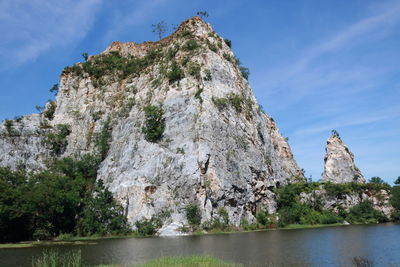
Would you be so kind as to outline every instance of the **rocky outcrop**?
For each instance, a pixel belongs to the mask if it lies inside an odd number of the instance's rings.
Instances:
[[[181,24],[176,32],[160,41],[140,44],[115,42],[99,55],[89,57],[88,62],[65,68],[61,76],[59,90],[55,103],[55,111],[48,116],[34,115],[24,117],[20,137],[1,137],[0,142],[0,165],[15,168],[20,161],[26,164],[29,169],[44,169],[49,157],[76,156],[87,153],[103,153],[103,161],[98,172],[98,179],[102,179],[124,207],[128,218],[131,223],[144,218],[150,218],[166,211],[171,215],[162,228],[167,234],[176,233],[177,228],[187,224],[184,208],[193,202],[200,207],[203,221],[211,219],[221,207],[226,208],[232,225],[238,225],[243,217],[252,222],[257,209],[266,209],[273,213],[276,209],[272,188],[304,180],[303,174],[297,165],[287,142],[280,133],[274,121],[260,109],[239,63],[228,46],[210,27],[197,16]],[[148,106],[162,107],[165,128],[161,139],[155,142],[148,141],[144,135],[145,115],[144,109]],[[67,125],[69,130],[64,147],[56,152],[46,142],[46,134],[55,133],[60,125]],[[99,147],[99,138],[109,136],[107,146]],[[2,131],[7,132],[3,122]],[[49,113],[49,104],[45,112]]]
[[[370,201],[375,209],[379,211],[387,217],[390,218],[394,208],[390,204],[390,194],[389,190],[379,189],[381,190],[374,190],[370,189],[364,190],[357,192],[356,191],[345,193],[347,194],[333,195],[326,191],[322,184],[319,189],[311,192],[303,192],[300,194],[301,202],[307,204],[314,203],[317,201],[321,203],[324,209],[338,213],[342,211],[348,212],[351,208],[364,201]]]
[[[354,162],[354,158],[353,153],[351,153],[338,134],[333,134],[327,141],[326,150],[326,154],[324,160],[325,164],[324,169],[322,180],[326,182],[338,183],[342,183],[357,182],[365,183],[365,180],[359,169],[357,167]]]

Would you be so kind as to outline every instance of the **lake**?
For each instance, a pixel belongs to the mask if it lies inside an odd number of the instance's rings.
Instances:
[[[351,266],[352,259],[356,256],[366,257],[374,262],[375,266],[400,266],[400,224],[380,224],[378,225],[358,225],[322,228],[291,230],[275,230],[259,232],[227,234],[194,236],[172,237],[137,238],[109,239],[97,240],[87,245],[70,245],[42,246],[26,248],[0,249],[0,266],[30,266],[32,257],[40,254],[43,249],[56,248],[62,251],[74,249],[81,249],[85,262],[92,265],[99,264],[129,264],[142,263],[150,259],[166,256],[187,255],[208,255],[232,262],[241,263],[248,265],[263,265],[270,263],[280,266]]]

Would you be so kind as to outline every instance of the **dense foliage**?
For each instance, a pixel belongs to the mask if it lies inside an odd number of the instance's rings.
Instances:
[[[276,190],[279,219],[279,224],[282,226],[289,224],[329,224],[341,222],[346,220],[352,223],[374,223],[387,221],[387,218],[380,212],[374,209],[372,203],[367,201],[362,202],[352,208],[346,213],[341,206],[338,207],[339,212],[338,214],[325,209],[322,204],[321,195],[317,194],[315,190],[322,189],[326,190],[326,196],[340,199],[350,194],[359,194],[368,190],[373,193],[377,193],[382,189],[387,190],[391,187],[385,183],[376,183],[372,182],[367,184],[355,183],[340,184],[311,182],[312,183],[298,183],[285,186]],[[308,201],[302,200],[300,195],[302,192],[311,194],[311,198]]]
[[[61,155],[65,150],[68,144],[67,137],[71,132],[70,127],[69,125],[64,124],[60,124],[55,127],[55,130],[49,133],[45,136],[44,143],[52,150],[53,154],[57,155]]]
[[[201,215],[199,207],[195,204],[189,204],[189,205],[185,207],[186,218],[187,218],[189,225],[193,227],[197,227],[200,225],[201,221]]]
[[[108,76],[117,80],[125,79],[130,75],[136,75],[149,66],[155,63],[162,55],[160,50],[154,49],[145,56],[144,57],[122,56],[119,52],[111,51],[110,53],[97,56],[90,60],[70,67],[66,67],[63,71],[64,74],[72,73],[78,76],[80,76],[86,73],[96,81],[99,86],[106,83],[105,77]]]
[[[392,219],[395,221],[399,222],[400,220],[400,186],[398,185],[397,185],[392,188],[391,193],[390,204],[393,206],[394,210],[392,215]]]
[[[34,239],[49,239],[64,233],[84,235],[125,233],[128,229],[127,222],[119,205],[114,201],[110,192],[103,185],[101,181],[96,182],[97,171],[99,160],[91,155],[87,155],[78,160],[66,158],[55,162],[49,171],[33,174],[21,170],[13,171],[8,168],[0,168],[0,241],[14,241]]]
[[[372,202],[368,201],[364,201],[351,208],[347,217],[347,220],[352,223],[369,223],[386,222],[387,218],[380,212],[374,209],[373,206]]]
[[[156,142],[162,138],[164,130],[165,130],[165,122],[164,113],[163,109],[161,105],[159,106],[147,105],[149,106],[144,107],[145,117],[145,124],[143,128],[142,129],[143,134],[144,132],[145,138],[146,140],[152,142]]]
[[[111,121],[108,117],[103,123],[102,126],[102,130],[97,134],[96,139],[96,146],[98,150],[99,155],[102,161],[106,158],[110,145],[110,143],[112,135],[112,126]]]

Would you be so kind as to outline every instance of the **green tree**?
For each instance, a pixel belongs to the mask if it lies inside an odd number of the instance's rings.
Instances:
[[[61,155],[65,150],[68,144],[67,136],[71,133],[70,126],[65,124],[59,124],[58,126],[57,124],[55,131],[49,133],[45,136],[44,143],[49,146],[49,147],[55,155]]]
[[[352,223],[372,223],[383,222],[387,221],[387,219],[382,213],[375,209],[374,209],[373,205],[371,201],[363,201],[351,208],[348,215],[347,220]]]
[[[105,159],[109,150],[112,136],[112,124],[110,118],[107,118],[103,123],[101,132],[97,134],[96,139],[96,144],[100,158],[103,160]]]
[[[185,207],[185,211],[186,217],[188,221],[189,225],[190,225],[193,227],[197,227],[200,225],[201,221],[201,214],[198,205],[194,204],[190,204]]]
[[[369,179],[369,183],[375,184],[379,184],[384,185],[382,184],[387,184],[382,178],[375,176],[376,177],[372,177]]]
[[[159,40],[161,40],[168,28],[167,24],[163,21],[159,22],[155,24],[152,24],[152,32],[156,34],[159,38]]]
[[[87,62],[89,57],[88,53],[84,52],[82,55],[83,59],[84,57],[85,62]]]
[[[58,95],[57,94],[59,90],[59,84],[54,84],[50,89],[49,91],[52,93],[54,93],[54,95]]]
[[[114,199],[111,192],[105,187],[102,180],[98,180],[95,185],[94,189],[92,192],[91,196],[86,199],[81,216],[76,228],[76,232],[80,235],[85,236],[89,236],[95,234],[105,235],[110,234],[123,234],[129,232],[129,226],[122,207]]]
[[[332,136],[339,138],[340,138],[340,136],[337,130],[333,129],[331,132]]]
[[[145,139],[150,142],[156,142],[162,138],[165,128],[165,122],[164,113],[163,109],[161,105],[157,106],[149,105],[145,107],[144,106],[145,118],[145,125],[142,129],[142,131],[145,135]]]
[[[394,182],[395,183],[393,184],[400,185],[400,175]]]
[[[200,11],[196,13],[196,15],[203,19],[206,18],[210,17],[209,16],[209,13],[206,11]]]

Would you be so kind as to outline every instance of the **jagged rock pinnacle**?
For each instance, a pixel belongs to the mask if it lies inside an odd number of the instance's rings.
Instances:
[[[354,162],[354,155],[350,152],[348,148],[343,142],[339,136],[334,134],[327,141],[326,150],[326,154],[324,160],[325,161],[323,177],[322,176],[323,181],[328,182],[339,183],[360,182],[365,183],[365,180],[359,169],[356,166]]]

